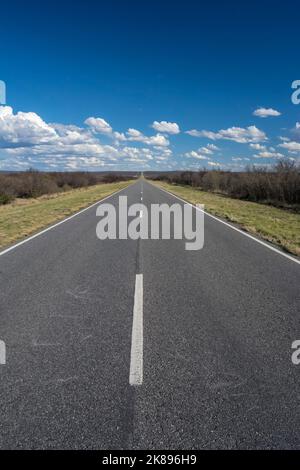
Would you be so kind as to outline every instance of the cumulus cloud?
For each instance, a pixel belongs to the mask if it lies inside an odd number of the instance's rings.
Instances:
[[[114,134],[113,135],[116,140],[116,141],[120,142],[124,141],[123,142],[127,140],[125,134],[123,133],[118,132],[114,132]]]
[[[253,112],[253,114],[254,116],[261,117],[261,118],[274,117],[280,116],[281,114],[280,112],[272,108],[265,108],[261,107],[257,109]]]
[[[127,133],[114,132],[110,124],[103,119],[91,117],[85,120],[86,127],[56,123],[47,123],[35,113],[13,112],[12,108],[3,105],[0,109],[0,145],[1,153],[0,168],[25,169],[31,166],[53,169],[67,169],[71,170],[100,168],[104,167],[127,168],[143,165],[148,168],[148,162],[156,159],[167,162],[172,155],[172,151],[168,148],[169,142],[165,136],[159,133],[149,137],[135,129],[129,129]],[[101,134],[114,140],[114,145],[102,144],[97,134]],[[143,143],[149,146],[142,148],[128,145],[123,147],[123,142],[132,142]]]
[[[163,135],[158,133],[158,134],[149,137],[144,135],[143,133],[135,129],[131,128],[127,130],[127,140],[130,141],[140,142],[143,143],[147,145],[151,145],[159,147],[164,147],[169,146],[170,143],[168,139]]]
[[[195,130],[197,129],[191,129],[193,130],[189,130],[185,132],[187,134],[194,137],[203,137],[202,132],[204,131]]]
[[[250,144],[250,146],[252,149],[259,150],[261,151],[266,149],[266,146],[265,145],[257,144]]]
[[[0,108],[0,146],[2,147],[20,145],[33,145],[39,143],[47,143],[56,139],[57,135],[55,130],[48,124],[41,119],[36,113],[30,112],[26,113],[20,112],[13,114],[12,107],[5,106]]]
[[[130,162],[137,162],[139,163],[146,162],[153,159],[151,152],[146,148],[139,148],[126,146],[122,149],[122,153],[125,157],[125,161]]]
[[[186,158],[195,158],[201,160],[209,160],[217,149],[218,150],[220,149],[216,146],[212,144],[208,144],[208,145],[200,147],[196,152],[195,150],[185,153]]]
[[[148,136],[136,129],[130,128],[125,133],[115,131],[109,123],[102,118],[96,117],[86,118],[84,126],[69,125],[57,123],[48,123],[35,113],[29,112],[20,112],[14,113],[12,108],[8,106],[0,106],[0,147],[1,151],[0,168],[25,169],[31,166],[53,169],[90,170],[109,168],[121,169],[132,168],[149,168],[149,164],[154,165],[164,165],[163,168],[172,168],[178,164],[177,158],[173,158],[168,135],[177,134],[180,130],[178,124],[165,121],[155,121],[152,126],[158,133]],[[187,134],[208,138],[214,141],[223,139],[243,143],[249,143],[250,147],[256,151],[255,158],[278,158],[284,156],[272,147],[267,147],[261,143],[267,140],[266,134],[254,126],[250,126],[245,128],[233,127],[215,132],[211,131],[188,131]],[[200,160],[204,160],[209,166],[219,167],[220,163],[213,161],[215,152],[221,150],[213,142],[183,154],[184,169],[187,163],[198,168]],[[290,153],[300,153],[300,144],[295,133],[291,140],[282,139],[280,145]],[[237,165],[241,157],[233,157],[232,161]],[[297,124],[293,131],[298,132],[300,128]]]
[[[85,124],[87,125],[96,133],[111,135],[113,130],[109,123],[108,123],[102,118],[101,118],[90,117],[85,120]]]
[[[196,151],[193,151],[185,153],[185,156],[188,158],[195,158],[201,160],[208,160],[208,157]]]
[[[211,155],[215,152],[210,148],[208,147],[210,146],[205,146],[207,147],[202,147],[198,149],[198,152],[208,155]]]
[[[139,164],[147,166],[149,161],[156,159],[167,160],[173,153],[168,147],[170,141],[163,135],[158,133],[149,137],[135,129],[129,129],[126,134],[113,131],[112,127],[104,119],[90,117],[85,121],[86,127],[56,123],[47,123],[35,113],[18,112],[14,114],[12,108],[3,105],[0,109],[0,145],[1,153],[0,168],[25,169],[31,166],[40,166],[53,169],[94,169],[105,166],[110,167],[125,168]],[[102,144],[97,134],[102,134],[114,140],[114,145]],[[124,146],[120,144],[128,141],[143,143],[149,146],[143,148],[131,146]]]
[[[246,128],[233,127],[223,130],[223,129],[216,132],[204,130],[199,131],[197,130],[192,130],[185,132],[188,134],[195,137],[204,137],[213,140],[227,140],[234,141],[238,143],[254,143],[267,140],[266,134],[255,126],[250,126]]]
[[[283,158],[284,156],[284,155],[278,152],[267,151],[263,151],[256,154],[255,153],[254,158]]]
[[[157,131],[162,133],[173,134],[179,134],[180,132],[179,124],[170,122],[165,121],[157,122],[159,121],[154,121],[151,127]]]
[[[290,142],[284,142],[283,144],[279,144],[279,147],[283,148],[291,152],[300,152],[300,143],[298,142],[292,141],[288,141]]]
[[[220,150],[220,148],[213,144],[208,144],[206,147],[211,150],[216,151]]]

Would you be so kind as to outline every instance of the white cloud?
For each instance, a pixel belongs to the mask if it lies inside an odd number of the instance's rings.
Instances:
[[[41,119],[36,113],[30,112],[26,113],[20,112],[13,114],[12,107],[5,106],[0,108],[0,147],[19,145],[21,144],[28,145],[33,145],[39,143],[46,143],[54,140],[57,136],[56,131],[48,124]]]
[[[300,152],[300,143],[298,142],[292,141],[288,141],[290,142],[284,142],[283,144],[279,144],[279,148],[280,147],[292,152]]]
[[[116,140],[119,141],[125,141],[127,140],[125,134],[123,133],[118,132],[114,132],[114,134],[113,134]]]
[[[185,153],[185,156],[188,158],[195,158],[201,160],[208,160],[208,157],[203,155],[200,153],[196,151],[193,151]]]
[[[281,115],[282,114],[278,111],[274,109],[270,108],[266,108],[260,107],[253,112],[253,115],[259,117],[263,118],[270,117],[276,117]]]
[[[139,131],[135,129],[131,128],[129,128],[127,132],[127,135],[130,137],[135,138],[139,139],[137,138],[142,138],[144,137],[142,133]]]
[[[208,131],[201,131],[194,129],[190,130],[189,130],[185,132],[187,134],[194,137],[203,137],[203,132],[208,133]],[[212,133],[211,131],[211,135],[214,135],[213,131]],[[211,138],[210,136],[209,138]]]
[[[3,162],[10,168],[19,168],[31,166],[37,164],[43,164],[48,167],[55,168],[59,167],[66,168],[75,168],[74,158],[77,161],[76,168],[80,167],[85,168],[88,161],[90,167],[99,166],[121,158],[120,153],[115,147],[108,145],[102,145],[98,139],[89,128],[83,128],[73,125],[67,125],[55,123],[47,123],[35,113],[30,113],[19,112],[14,114],[12,108],[8,107],[0,107],[0,144],[2,161],[1,165],[3,166]],[[88,160],[82,160],[83,157]]]
[[[214,151],[216,151],[220,150],[220,148],[213,144],[208,144],[206,147]]]
[[[263,151],[256,154],[255,153],[254,158],[283,158],[284,156],[283,154],[276,152],[267,151]]]
[[[211,158],[215,150],[219,150],[218,147],[212,144],[208,144],[209,145],[205,146],[200,147],[196,152],[195,150],[185,153],[185,156],[188,158],[195,158],[201,160],[209,160],[209,158]]]
[[[146,162],[153,159],[152,155],[150,150],[146,148],[142,148],[130,147],[126,146],[121,151],[127,161],[131,161],[131,162],[135,161],[142,162]]]
[[[148,137],[145,139],[145,143],[149,145],[162,146],[168,146],[170,143],[163,135],[157,134],[154,136]]]
[[[207,146],[208,147],[202,147],[198,149],[198,152],[201,153],[208,155],[212,155],[214,153],[212,149]]]
[[[246,157],[232,157],[232,161],[250,161],[250,158]]]
[[[165,121],[157,122],[159,121],[154,121],[151,127],[157,131],[162,133],[173,134],[179,134],[180,132],[179,124],[170,122]]]
[[[104,167],[127,168],[133,168],[137,165],[149,167],[148,163],[156,158],[162,161],[167,161],[172,155],[172,151],[168,148],[169,142],[165,136],[159,133],[149,137],[134,129],[130,129],[126,135],[122,133],[114,132],[111,126],[102,118],[88,118],[85,122],[88,127],[82,127],[57,123],[47,123],[35,113],[29,113],[19,112],[14,114],[11,107],[0,107],[0,147],[1,153],[0,168],[19,169],[25,169],[31,166],[60,170],[65,169],[70,170],[81,169],[90,170]],[[100,133],[115,140],[115,145],[102,144],[96,134]],[[136,141],[151,146],[143,148],[119,145],[126,141]]]
[[[127,140],[130,141],[140,142],[145,144],[147,145],[151,145],[159,147],[164,147],[169,146],[170,142],[169,141],[165,136],[161,134],[157,134],[153,136],[149,137],[144,135],[144,134],[137,130],[132,128],[129,128],[127,132]]]
[[[232,127],[225,130],[220,130],[216,132],[204,130],[200,131],[196,130],[192,130],[185,132],[188,134],[195,137],[204,137],[208,138],[212,140],[221,140],[221,139],[234,141],[238,143],[254,143],[267,140],[266,134],[255,126],[250,126],[246,128]]]
[[[112,128],[109,123],[108,123],[102,118],[101,118],[90,117],[85,120],[85,124],[89,126],[95,133],[110,135],[112,134]]]
[[[252,149],[259,150],[265,150],[266,148],[266,146],[265,145],[257,144],[250,144],[250,146]]]

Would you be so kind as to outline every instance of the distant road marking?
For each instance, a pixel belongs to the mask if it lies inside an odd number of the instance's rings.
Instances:
[[[0,256],[4,255],[18,247],[49,231],[70,220],[88,210],[108,199],[119,193],[124,190],[128,189],[131,185],[121,189],[102,199],[83,209],[76,213],[41,231],[27,238],[0,252]]]
[[[221,223],[247,237],[262,245],[271,250],[297,264],[300,264],[300,260],[299,260],[294,257],[283,252],[269,244],[251,235],[232,225],[209,213],[197,207],[191,203],[160,187],[153,184],[149,182],[150,185],[164,192],[185,203],[202,212],[209,217]]]
[[[132,336],[131,349],[130,368],[129,381],[130,385],[135,386],[142,385],[143,381],[143,274],[136,274],[135,290],[134,303],[133,315]]]

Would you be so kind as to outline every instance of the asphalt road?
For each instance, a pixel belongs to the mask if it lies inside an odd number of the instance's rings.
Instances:
[[[207,449],[300,448],[299,422],[300,382],[300,366],[291,364],[292,342],[300,338],[299,301],[300,265],[210,217],[205,216],[205,245],[201,251],[185,251],[185,240],[100,240],[96,237],[97,211],[95,206],[0,257],[0,337],[7,347],[7,364],[0,366],[0,449]],[[106,200],[117,207],[119,195],[128,195],[128,204],[140,203],[143,185],[143,202],[149,209],[151,203],[179,203],[177,199],[145,181],[140,181]],[[142,375],[142,385],[130,385],[134,302],[142,300],[136,319],[137,334],[141,334],[141,307],[143,311],[143,334],[136,346],[137,373]],[[143,297],[136,299],[136,274],[143,277]]]

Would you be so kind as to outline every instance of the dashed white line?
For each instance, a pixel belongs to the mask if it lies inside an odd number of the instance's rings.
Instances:
[[[132,336],[131,349],[130,368],[129,381],[130,385],[135,386],[142,385],[143,381],[143,274],[136,274],[135,290],[134,303],[133,315]]]

